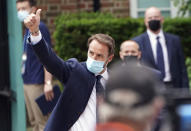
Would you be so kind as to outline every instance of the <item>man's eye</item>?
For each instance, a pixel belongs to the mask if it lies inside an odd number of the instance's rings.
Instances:
[[[98,55],[99,58],[103,56],[102,55]]]

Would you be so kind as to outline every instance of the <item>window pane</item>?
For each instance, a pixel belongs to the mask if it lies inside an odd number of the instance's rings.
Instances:
[[[162,15],[162,16],[166,17],[170,17],[171,16],[170,11],[161,11]]]
[[[170,6],[170,0],[138,0],[138,8],[147,8],[151,6],[155,6],[161,8],[159,7],[165,8],[165,7],[169,8]]]
[[[170,11],[161,11],[162,15],[162,16],[166,17],[170,17]],[[144,11],[139,11],[138,13],[138,17],[139,17],[143,18],[144,16]]]
[[[138,17],[143,18],[144,18],[144,12],[142,11],[140,12],[138,12]]]

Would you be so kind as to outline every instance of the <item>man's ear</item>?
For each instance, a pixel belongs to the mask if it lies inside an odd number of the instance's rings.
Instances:
[[[165,23],[164,22],[164,18],[165,17],[161,16],[161,24]]]
[[[145,26],[148,27],[148,24],[146,19],[145,17],[144,22]]]
[[[123,60],[123,56],[121,51],[120,50],[119,55],[121,60]]]
[[[114,54],[113,54],[111,55],[110,55],[108,59],[108,63],[111,62],[114,56]]]

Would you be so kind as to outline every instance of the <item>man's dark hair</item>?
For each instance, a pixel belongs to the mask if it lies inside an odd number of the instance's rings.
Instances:
[[[94,40],[96,40],[100,43],[106,45],[109,49],[109,55],[115,54],[114,53],[115,43],[114,39],[110,36],[106,34],[94,34],[96,35],[92,35],[88,40],[88,44],[87,42],[89,48],[89,44]]]
[[[31,7],[34,6],[36,6],[36,1],[34,0],[17,0],[16,3],[28,1]]]

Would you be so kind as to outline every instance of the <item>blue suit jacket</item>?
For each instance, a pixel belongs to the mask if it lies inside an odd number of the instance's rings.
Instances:
[[[78,62],[75,58],[67,60],[69,61],[64,61],[57,56],[56,55],[49,46],[48,47],[43,39],[38,43],[39,44],[33,45],[33,49],[46,69],[64,83],[65,87],[63,92],[60,97],[46,125],[45,130],[46,131],[68,131],[71,127],[77,120],[83,112],[84,111],[87,104],[90,96],[92,92],[94,84],[96,79],[94,74],[88,71],[85,63],[82,63]]]
[[[184,57],[182,50],[181,44],[180,40],[178,36],[167,33],[164,33],[164,35],[166,43],[168,55],[170,70],[170,74],[171,72],[173,86],[177,88],[181,88],[185,87],[187,88],[189,87],[188,82],[187,70],[186,69]],[[153,52],[151,46],[150,40],[148,35],[146,32],[132,39],[134,40],[139,44],[142,54],[141,61],[147,64],[152,68],[158,69],[154,59]]]

